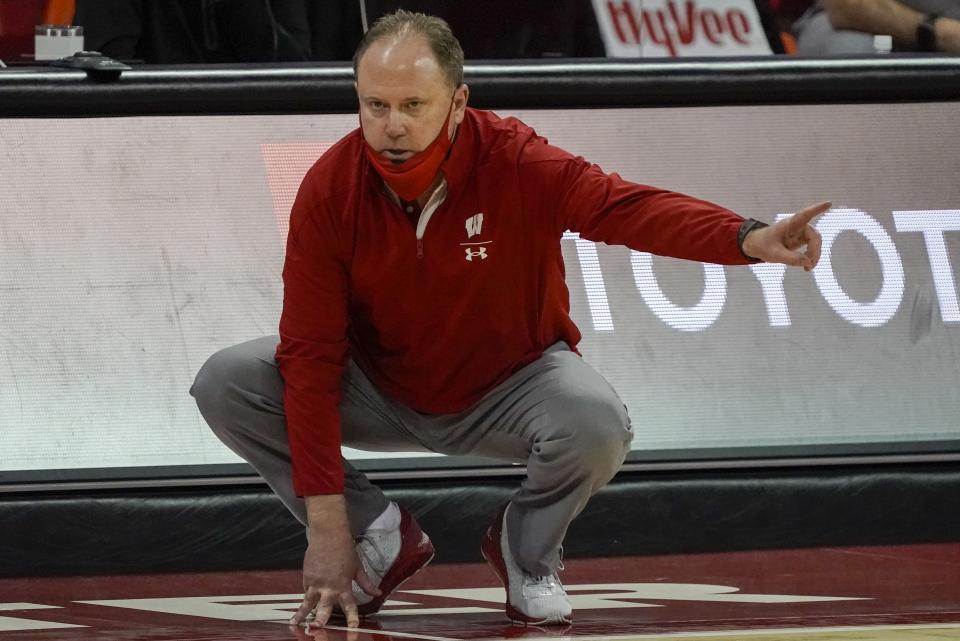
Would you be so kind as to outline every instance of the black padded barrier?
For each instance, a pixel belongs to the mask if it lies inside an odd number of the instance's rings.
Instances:
[[[480,62],[468,64],[464,73],[471,88],[471,105],[483,108],[544,108],[682,106],[920,101],[954,100],[960,98],[960,57],[905,55],[866,58],[806,59],[780,57],[670,61],[611,60]],[[138,67],[111,83],[90,79],[81,71],[47,68],[0,72],[0,117],[74,117],[191,114],[275,114],[352,112],[357,108],[350,65],[304,63],[280,65]]]
[[[595,496],[571,527],[564,545],[566,558],[609,557],[815,547],[930,543],[960,541],[960,463],[942,464],[727,472],[706,474],[622,473]],[[299,568],[305,546],[304,530],[265,487],[241,489],[220,488],[55,495],[0,496],[0,577],[25,576]],[[382,484],[388,496],[410,509],[437,544],[437,562],[480,562],[479,541],[484,528],[520,482],[516,478],[492,481],[440,480]]]

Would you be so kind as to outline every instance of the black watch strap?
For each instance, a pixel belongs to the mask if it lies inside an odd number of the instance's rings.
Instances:
[[[750,261],[759,262],[763,262],[759,259],[748,255],[743,251],[743,244],[749,232],[758,229],[768,227],[768,224],[751,218],[744,220],[739,229],[737,239],[738,247],[742,255]]]
[[[937,13],[930,13],[923,16],[917,28],[916,36],[918,48],[922,51],[929,52],[933,52],[937,50],[935,23],[939,16]]]

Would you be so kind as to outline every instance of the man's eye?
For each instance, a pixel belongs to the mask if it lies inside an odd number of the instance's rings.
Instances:
[[[419,102],[411,102],[407,104],[407,105],[409,109],[416,109],[420,107],[421,103]]]

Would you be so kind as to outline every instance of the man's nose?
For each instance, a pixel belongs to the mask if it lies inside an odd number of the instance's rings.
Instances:
[[[387,118],[386,129],[386,134],[394,139],[405,134],[406,130],[403,113],[392,109]]]
[[[387,116],[387,135],[393,138],[399,138],[399,137],[407,134],[407,124],[406,117],[398,110],[391,110],[389,116]]]

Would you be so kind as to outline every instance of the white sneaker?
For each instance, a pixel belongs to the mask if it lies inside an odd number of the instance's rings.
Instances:
[[[382,591],[378,597],[371,596],[362,590],[355,581],[352,585],[353,596],[358,606],[359,616],[367,616],[378,611],[393,591],[427,564],[434,557],[434,549],[429,538],[407,511],[392,503],[388,511],[392,509],[399,512],[398,518],[388,519],[386,527],[378,528],[376,522],[357,538],[356,549],[358,558],[369,578]]]
[[[505,604],[506,614],[511,621],[528,625],[564,625],[572,623],[572,609],[564,589],[556,573],[546,576],[534,576],[527,573],[518,566],[509,549],[506,522],[506,511],[509,504],[499,515],[488,529],[481,543],[481,551],[484,557],[493,568],[506,590],[507,600]]]

